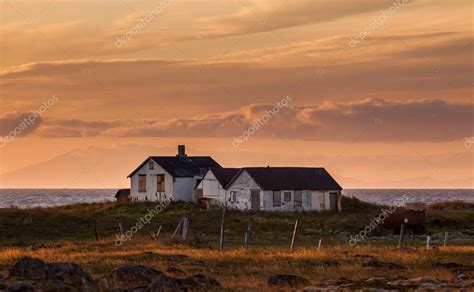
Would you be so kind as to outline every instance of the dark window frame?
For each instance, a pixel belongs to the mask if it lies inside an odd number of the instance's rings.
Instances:
[[[157,192],[165,192],[165,175],[163,174],[157,174]]]
[[[283,194],[283,201],[286,202],[291,202],[292,200],[292,192],[290,191],[284,191]],[[288,197],[286,196],[289,195]]]
[[[138,177],[138,192],[141,193],[145,193],[147,192],[146,188],[147,182],[147,175],[145,174],[139,174]]]
[[[273,207],[281,207],[282,200],[281,195],[281,191],[279,190],[275,191],[274,189],[273,194]],[[278,198],[278,200],[274,200],[277,198]]]

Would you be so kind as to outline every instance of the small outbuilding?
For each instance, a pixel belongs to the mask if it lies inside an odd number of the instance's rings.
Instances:
[[[117,201],[118,202],[123,203],[131,201],[131,196],[130,189],[119,189],[116,194],[115,197]]]

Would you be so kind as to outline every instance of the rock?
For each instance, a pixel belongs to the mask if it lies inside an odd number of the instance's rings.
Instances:
[[[412,279],[410,281],[415,284],[417,284],[420,286],[432,285],[436,286],[441,284],[440,282],[434,279],[427,277],[422,277],[418,278]]]
[[[29,247],[32,251],[33,251],[47,247],[43,244],[41,244],[37,243],[39,244],[34,244]]]
[[[79,266],[77,264],[69,263],[52,263],[47,265],[47,279],[61,281],[62,283],[76,287],[87,288],[87,287],[91,288],[95,286],[94,282],[91,276],[87,273]]]
[[[19,291],[17,292],[30,291],[41,291],[43,288],[41,284],[30,280],[25,281],[7,282],[5,286],[5,291],[10,292]]]
[[[180,286],[183,287],[197,289],[213,289],[220,288],[221,284],[216,279],[206,276],[202,274],[198,274],[191,277],[184,279],[179,279],[177,280]]]
[[[369,287],[380,287],[387,286],[388,279],[384,277],[372,277],[374,278],[370,278],[366,280],[365,280],[364,284]]]
[[[454,270],[463,271],[474,271],[474,267],[461,264],[453,262],[437,262],[439,263],[434,263],[433,266],[435,268],[441,268]]]
[[[167,291],[180,292],[186,292],[187,290],[186,288],[180,287],[179,283],[174,279],[169,277],[164,277],[150,284],[144,291],[155,292],[163,292]]]
[[[290,287],[294,288],[310,284],[310,282],[306,279],[302,277],[294,275],[288,274],[282,274],[280,275],[270,276],[267,281],[267,282],[269,286]]]
[[[40,243],[37,243],[30,246],[28,247],[33,251],[35,251],[40,249],[49,248],[59,248],[63,245],[59,244],[50,244],[48,245]]]
[[[183,275],[186,273],[180,269],[173,267],[169,267],[166,272],[170,274],[179,275]]]
[[[469,277],[465,272],[461,271],[459,272],[457,272],[454,276],[454,282],[466,281],[470,278]]]
[[[87,273],[78,265],[71,263],[46,263],[39,259],[24,257],[13,266],[9,274],[10,277],[17,277],[32,280],[49,281],[58,284],[62,283],[77,288],[85,289],[94,287],[95,285],[91,276]]]
[[[325,281],[324,284],[326,286],[337,286],[345,284],[351,283],[352,281],[344,277],[342,277],[338,279],[330,279]]]
[[[195,290],[204,291],[216,289],[221,288],[221,284],[217,280],[207,276],[200,274],[198,274],[191,277],[183,279],[179,279],[168,277],[164,277],[158,280],[151,284],[147,287],[146,291],[182,291]]]
[[[399,269],[405,269],[405,267],[401,265],[389,262],[385,262],[379,261],[375,259],[367,259],[362,262],[362,266],[368,268],[380,268]]]
[[[47,273],[47,265],[41,260],[33,258],[27,257],[23,257],[13,266],[9,273],[9,277],[17,277],[24,278],[32,280],[45,280]]]
[[[99,286],[104,289],[131,288],[129,289],[138,288],[144,288],[157,281],[162,280],[168,278],[163,273],[152,268],[147,267],[140,265],[125,265],[116,268],[99,280]]]

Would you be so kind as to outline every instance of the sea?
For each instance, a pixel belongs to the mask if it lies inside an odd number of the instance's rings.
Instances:
[[[83,203],[91,203],[115,201],[114,196],[117,189],[0,189],[0,208],[44,208]],[[474,203],[474,189],[347,189],[343,191],[343,195],[350,197],[355,197],[363,201],[380,204],[389,205],[399,204],[401,199],[405,203],[414,202],[433,203],[447,201],[461,201]]]

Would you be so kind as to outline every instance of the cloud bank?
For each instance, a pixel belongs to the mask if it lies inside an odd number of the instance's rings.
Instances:
[[[287,138],[318,141],[339,142],[433,142],[451,141],[473,136],[474,103],[448,102],[443,100],[431,99],[408,101],[398,101],[383,99],[365,99],[349,103],[335,102],[325,102],[319,105],[301,106],[290,106],[277,114],[256,136]],[[80,137],[89,136],[142,137],[231,137],[240,135],[268,110],[272,108],[273,104],[251,104],[233,112],[224,112],[196,117],[165,120],[127,120],[89,121],[77,119],[62,119],[48,118],[34,131],[38,135],[49,137]]]

